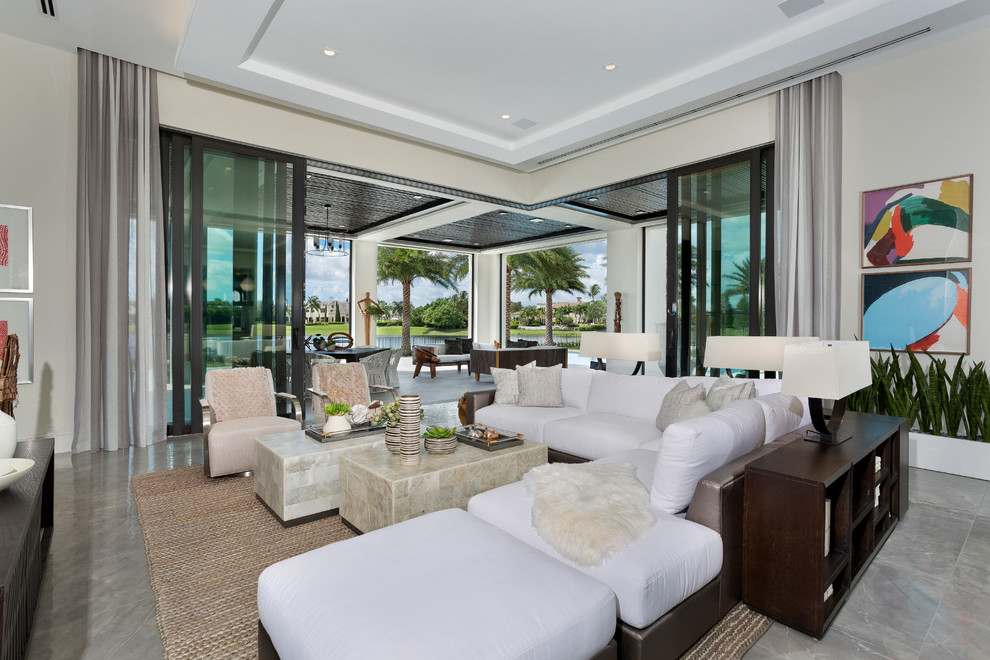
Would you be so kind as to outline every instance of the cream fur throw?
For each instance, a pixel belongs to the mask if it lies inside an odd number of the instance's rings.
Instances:
[[[538,534],[562,556],[582,566],[600,565],[635,541],[655,523],[656,518],[649,507],[650,501],[649,490],[636,478],[634,465],[628,464],[586,464],[549,464],[532,469],[524,477],[525,487],[534,500],[532,522]]]

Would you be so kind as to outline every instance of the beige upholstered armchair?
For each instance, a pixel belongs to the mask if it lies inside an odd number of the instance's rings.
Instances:
[[[308,391],[312,394],[314,425],[321,425],[325,420],[324,407],[332,400],[351,404],[370,405],[372,401],[371,392],[387,392],[396,399],[395,389],[384,386],[369,386],[368,377],[364,364],[358,363],[315,364],[312,371],[313,387]]]
[[[262,367],[222,369],[207,371],[205,381],[205,398],[200,400],[203,410],[204,470],[207,476],[213,477],[253,472],[255,461],[255,439],[267,435],[302,430],[303,412],[297,398],[291,394],[275,393],[271,371]],[[279,417],[276,413],[276,397],[292,401],[294,418]]]

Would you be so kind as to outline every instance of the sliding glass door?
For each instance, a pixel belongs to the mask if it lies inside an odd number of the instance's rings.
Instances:
[[[200,431],[202,423],[198,401],[202,396],[206,371],[259,365],[271,370],[276,390],[302,395],[303,361],[298,343],[304,319],[302,302],[304,165],[301,160],[233,145],[222,144],[195,137],[165,134],[163,141],[168,196],[170,285],[169,318],[171,406],[169,420],[171,434]]]
[[[668,179],[668,199],[675,201],[669,207],[667,234],[667,375],[703,374],[705,338],[714,335],[751,335],[774,334],[772,292],[772,267],[767,271],[765,264],[772,263],[772,217],[768,223],[766,210],[769,197],[767,171],[772,172],[772,147],[737,154],[673,173]]]

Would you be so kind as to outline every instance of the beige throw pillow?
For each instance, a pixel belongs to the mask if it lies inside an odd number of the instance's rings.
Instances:
[[[665,396],[656,419],[656,427],[663,432],[669,425],[681,420],[689,406],[699,401],[705,402],[705,390],[704,385],[700,384],[694,387],[690,387],[685,380],[681,380]]]
[[[496,389],[494,403],[499,404],[517,404],[519,395],[517,375],[514,369],[491,368],[491,372]],[[530,363],[522,366],[529,367],[535,367],[536,363],[535,360]]]
[[[555,365],[550,367],[543,368],[532,366],[518,367],[516,371],[518,380],[518,405],[522,407],[564,407],[561,380],[561,365]]]
[[[735,400],[755,398],[756,394],[755,384],[751,381],[740,382],[726,375],[722,375],[718,378],[709,391],[706,400],[709,407],[713,410],[719,410]]]

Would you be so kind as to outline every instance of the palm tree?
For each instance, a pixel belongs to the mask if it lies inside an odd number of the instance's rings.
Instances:
[[[411,249],[384,247],[379,247],[378,255],[377,274],[379,283],[397,283],[402,285],[402,338],[401,349],[402,355],[411,355],[410,327],[411,321],[411,286],[416,279],[424,279],[436,285],[456,290],[457,282],[467,274],[469,266],[467,255],[455,255]]]
[[[595,283],[590,286],[587,293],[591,296],[591,300],[594,301],[601,292],[601,288],[599,284]]]
[[[311,312],[316,315],[320,314],[322,310],[322,306],[318,296],[312,294],[306,301],[304,305],[305,310]]]
[[[586,293],[581,279],[587,276],[586,268],[578,252],[570,247],[559,247],[551,249],[527,253],[516,257],[519,275],[513,283],[513,289],[517,291],[529,291],[529,298],[541,293],[545,295],[545,345],[553,345],[553,294],[559,291],[569,293]]]

